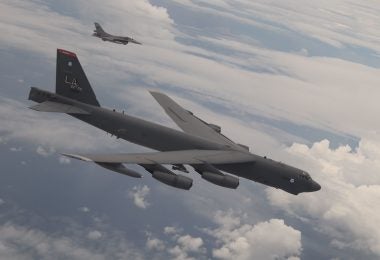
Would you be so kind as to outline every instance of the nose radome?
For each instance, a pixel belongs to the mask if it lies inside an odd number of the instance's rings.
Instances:
[[[322,188],[321,187],[317,182],[313,181],[312,182],[312,183],[311,187],[312,191],[318,191]]]

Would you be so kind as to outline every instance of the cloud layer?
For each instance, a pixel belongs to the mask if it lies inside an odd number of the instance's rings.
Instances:
[[[48,82],[41,71],[54,66],[55,50],[58,46],[77,52],[97,94],[103,98],[102,103],[121,107],[130,113],[173,126],[146,92],[145,88],[157,88],[168,93],[205,120],[222,125],[224,133],[233,139],[249,145],[255,153],[266,154],[308,170],[323,187],[319,193],[293,196],[269,188],[264,194],[260,185],[243,183],[236,196],[198,182],[197,194],[187,193],[190,203],[180,195],[173,199],[174,208],[184,205],[191,213],[189,219],[201,215],[216,228],[201,226],[201,231],[166,223],[162,233],[147,235],[146,249],[159,255],[180,259],[209,257],[246,259],[299,258],[321,237],[329,242],[327,250],[336,249],[344,259],[346,249],[368,258],[380,256],[380,234],[376,228],[379,222],[380,179],[378,175],[380,164],[379,122],[377,118],[379,89],[379,21],[380,7],[376,1],[363,1],[359,4],[350,1],[340,0],[305,3],[297,0],[277,3],[264,1],[203,1],[181,0],[167,1],[165,9],[145,0],[131,1],[48,1],[1,1],[0,32],[6,36],[0,39],[0,50],[16,57],[20,51],[41,59],[47,65],[24,69],[40,74],[41,82]],[[38,154],[48,157],[61,149],[77,151],[123,149],[123,145],[99,131],[74,120],[27,110],[26,104],[1,97],[0,112],[0,144],[5,147],[9,141],[33,144]],[[121,239],[115,248],[99,251],[82,241],[94,243],[107,239],[107,232],[98,227],[87,230],[73,239],[67,234],[53,235],[48,232],[8,222],[0,227],[0,254],[5,258],[35,256],[42,259],[62,257],[100,259],[129,257],[122,254],[128,242]],[[110,32],[133,36],[142,41],[144,46],[120,46],[102,42],[90,36],[94,18]],[[165,196],[165,191],[143,185],[132,188],[128,195],[135,205],[145,211],[156,210],[153,193]],[[338,140],[322,140],[308,146],[302,143],[314,138],[309,129],[335,134],[342,137],[354,136],[361,140],[358,147],[350,147],[344,144],[332,149],[331,143]],[[15,74],[15,83],[24,86],[32,83]],[[68,160],[59,159],[60,165],[68,167]],[[218,208],[232,208],[237,212],[219,210],[214,212]],[[81,211],[91,214],[86,206]],[[318,258],[318,252],[308,252]],[[33,248],[26,252],[19,248]]]

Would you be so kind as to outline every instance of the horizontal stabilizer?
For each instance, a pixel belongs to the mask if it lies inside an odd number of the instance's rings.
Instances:
[[[86,111],[77,107],[71,105],[60,103],[50,101],[47,101],[40,103],[29,108],[37,111],[46,112],[56,112],[60,113],[79,114],[88,114],[90,113]]]
[[[254,162],[254,158],[251,154],[238,151],[226,150],[182,150],[180,151],[157,152],[149,153],[142,153],[128,154],[124,153],[116,154],[82,154],[78,155],[72,154],[62,154],[68,157],[85,161],[91,161],[99,163],[118,163],[141,164],[202,164],[206,163],[211,164],[225,164],[249,162]]]

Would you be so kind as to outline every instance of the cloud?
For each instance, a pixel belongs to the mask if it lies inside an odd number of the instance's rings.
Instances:
[[[126,241],[120,238],[114,237],[107,242],[105,248],[103,245],[101,248],[88,245],[80,241],[80,235],[70,234],[60,235],[56,234],[52,235],[41,230],[26,227],[9,222],[0,226],[0,258],[3,259],[63,259],[74,259],[78,260],[91,259],[97,260],[114,259],[142,259],[141,254],[133,248],[128,246]],[[98,234],[90,232],[91,236],[98,238]]]
[[[40,155],[44,157],[47,157],[55,153],[55,149],[51,147],[48,149],[43,148],[45,147],[39,146],[38,146],[36,150],[36,152]]]
[[[177,241],[179,245],[183,248],[183,250],[190,252],[201,252],[202,250],[203,242],[202,238],[198,237],[193,237],[189,235],[183,235],[185,236],[180,236]]]
[[[179,21],[173,21],[166,9],[151,4],[147,1],[67,1],[68,12],[57,13],[47,1],[1,1],[0,30],[10,36],[1,38],[0,49],[32,52],[48,58],[46,66],[53,66],[56,45],[71,49],[77,52],[94,86],[113,98],[109,104],[116,100],[128,103],[129,112],[146,113],[150,119],[162,119],[162,110],[146,111],[153,107],[151,97],[142,94],[141,86],[165,89],[200,116],[208,121],[222,125],[224,133],[235,139],[251,145],[258,154],[273,154],[285,161],[309,170],[323,187],[321,192],[294,197],[268,188],[267,196],[273,206],[314,225],[317,232],[330,238],[331,246],[341,249],[350,248],[379,255],[379,233],[370,229],[377,226],[379,213],[376,206],[378,198],[378,142],[368,138],[369,132],[380,127],[380,121],[376,120],[379,108],[379,69],[352,61],[348,58],[335,58],[321,41],[349,56],[353,51],[361,57],[361,51],[345,49],[345,45],[353,45],[379,52],[378,26],[372,26],[379,13],[375,4],[365,1],[360,5],[347,1],[334,1],[319,3],[282,2],[269,4],[264,1],[235,1],[233,7],[229,1],[174,1],[192,7],[184,14],[195,15],[191,10],[201,10],[218,17],[218,26],[211,25],[211,20],[196,19],[195,36],[184,33]],[[50,115],[27,110],[25,104],[7,99],[0,99],[0,140],[18,140],[40,145],[47,154],[46,148],[78,150],[119,149],[119,144],[93,128],[71,119],[67,120],[60,115]],[[279,257],[298,257],[302,249],[299,232],[280,219],[270,219],[256,223],[245,223],[245,219],[226,212],[227,218],[214,219],[220,225],[209,234],[219,242],[211,253],[218,257],[237,256],[235,257],[265,256],[263,250],[274,247]],[[283,150],[284,140],[295,140],[295,136],[287,136],[282,132],[262,132],[264,123],[253,122],[256,115],[287,122],[363,137],[358,150],[345,146],[333,150],[326,141],[316,143],[311,148],[300,144],[293,145],[286,154]],[[122,46],[106,44],[88,35],[92,28],[93,17],[98,17],[109,32],[131,35],[144,42],[144,46]],[[199,236],[191,236],[169,228],[166,233],[173,236],[174,244],[167,247],[173,257],[193,257],[181,241],[189,241],[198,249],[205,247],[205,239]],[[299,48],[289,53],[260,44],[260,36],[253,33],[256,26],[271,34],[280,33],[282,41],[289,36]],[[216,201],[210,191],[200,190],[196,201],[186,204],[188,208],[228,206],[243,196],[224,194]],[[146,208],[150,205],[146,200],[150,189],[144,185],[128,193],[137,207]],[[223,33],[219,27],[229,24],[230,19],[234,19],[250,32]],[[261,232],[277,232],[289,234],[293,245],[262,236]],[[252,194],[240,186],[238,192],[248,196]],[[160,245],[159,239],[152,238],[152,247]],[[305,239],[314,242],[314,237],[308,233]],[[300,31],[304,38],[291,38]],[[208,33],[218,29],[218,37]],[[320,41],[304,42],[310,37]],[[224,238],[220,236],[225,230],[229,231]],[[252,234],[263,239],[257,242]],[[255,204],[258,199],[249,197]],[[316,57],[316,50],[323,54]],[[133,83],[135,88],[126,88]],[[256,251],[251,252],[247,245]]]
[[[153,238],[150,236],[148,236],[146,244],[146,247],[151,251],[163,251],[165,248],[165,243],[161,240],[157,238]]]
[[[28,109],[26,104],[13,100],[5,98],[0,98],[0,120],[5,123],[0,125],[0,134],[4,140],[13,140],[24,141],[38,145],[36,152],[45,157],[54,153],[56,149],[63,150],[92,150],[98,147],[103,147],[106,149],[112,147],[116,147],[120,145],[116,140],[108,137],[104,134],[100,134],[96,128],[88,126],[76,120],[70,119],[62,115],[41,113]]]
[[[183,234],[183,229],[169,226],[165,227],[163,232],[166,237],[164,239],[160,239],[153,237],[151,233],[148,232],[147,235],[148,235],[146,245],[149,250],[154,251],[159,251],[161,255],[161,258],[167,258],[180,260],[199,259],[206,259],[205,254],[206,256],[207,251],[202,237],[195,237],[189,234]]]
[[[164,229],[164,234],[170,235],[178,233],[178,230],[174,227],[170,226],[166,226]]]
[[[350,128],[350,134],[360,135],[375,124],[371,118],[379,105],[375,98],[378,88],[379,82],[377,69],[329,57],[313,57],[280,51],[269,50],[242,40],[221,35],[217,39],[201,35],[196,39],[211,47],[197,47],[176,42],[174,36],[191,37],[179,33],[165,8],[154,6],[145,1],[128,3],[117,1],[103,4],[101,11],[86,2],[73,3],[80,10],[86,10],[86,14],[79,12],[80,20],[54,13],[47,7],[42,10],[60,21],[54,28],[67,28],[66,19],[70,20],[70,26],[80,28],[80,32],[74,30],[74,39],[83,42],[81,59],[88,63],[92,72],[95,68],[98,74],[93,77],[100,83],[106,83],[116,90],[124,90],[126,78],[137,78],[144,82],[144,86],[154,87],[159,86],[170,86],[191,94],[190,98],[203,103],[208,95],[213,96],[212,102],[227,108],[228,116],[247,114],[262,115],[344,133]],[[128,48],[124,48],[128,55],[128,60],[121,56],[119,48],[102,49],[84,32],[88,30],[81,22],[109,14],[121,21],[125,19],[125,13],[131,14],[127,29],[143,27],[140,31],[157,38],[152,39],[152,43],[145,46],[143,52],[132,51]],[[41,31],[40,25],[44,21],[38,21],[35,26],[18,26],[26,30],[45,35],[49,42],[57,38],[48,35],[67,35],[67,32],[53,31]],[[39,8],[22,8],[24,2],[20,1],[18,5],[6,2],[9,13],[27,13],[30,19],[43,19],[44,15],[36,18],[29,12]],[[238,5],[247,6],[252,13],[257,6],[246,1],[240,1]],[[270,5],[260,3],[258,8],[269,13],[273,12]],[[128,87],[128,93],[113,92],[115,97],[134,96]],[[146,97],[148,101],[131,103],[134,107],[153,102]],[[294,8],[284,4],[275,11]],[[238,16],[237,9],[232,7],[227,9]],[[315,5],[304,7],[308,12],[314,9]],[[185,4],[198,5],[191,1],[179,1]],[[229,51],[223,54],[218,51],[221,47]],[[222,9],[231,5],[227,2],[223,2]],[[159,31],[155,34],[149,34],[150,30]],[[49,58],[56,52],[49,51]],[[194,95],[195,90],[203,95]],[[15,19],[7,22],[19,23]],[[240,122],[247,121],[241,116]],[[363,86],[359,92],[357,85]],[[366,102],[355,102],[358,100],[366,100]],[[207,7],[198,4],[201,9]],[[50,48],[43,48],[45,53]],[[366,112],[366,117],[359,116]],[[218,5],[216,1],[211,5]],[[152,26],[145,26],[146,22]]]
[[[90,231],[87,236],[88,239],[93,240],[97,240],[101,238],[102,237],[102,233],[97,230],[92,230],[94,231]]]
[[[294,144],[288,150],[289,154],[294,157],[311,173],[314,179],[321,183],[322,189],[318,192],[301,196],[292,196],[276,190],[267,190],[268,198],[271,204],[282,209],[315,227],[316,230],[329,238],[331,246],[341,249],[348,248],[367,254],[373,254],[380,257],[380,232],[375,228],[380,220],[380,208],[378,204],[380,197],[380,160],[380,144],[377,135],[370,139],[363,137],[355,151],[348,146],[341,146],[335,149],[330,148],[327,140],[315,143],[310,147],[300,144]]]
[[[202,254],[203,255],[205,254],[206,250],[203,246],[204,245],[203,240],[201,237],[191,237],[193,236],[186,234],[188,235],[179,236],[176,241],[176,245],[173,247],[168,249],[168,253],[172,256],[172,259],[182,260],[187,259],[197,259],[197,258],[194,258],[190,255],[198,255],[198,258],[200,258]]]
[[[87,207],[83,206],[84,207],[80,207],[79,210],[80,211],[86,213],[90,211],[91,210]]]
[[[15,147],[11,147],[10,150],[10,151],[14,152],[18,152],[22,151],[22,147],[17,147],[19,148]]]
[[[128,194],[130,198],[132,198],[135,205],[140,208],[145,209],[150,206],[150,204],[146,199],[150,192],[150,188],[145,185],[143,186],[135,186]]]
[[[71,162],[72,161],[68,158],[64,156],[60,156],[59,159],[59,163],[62,164],[70,164]]]
[[[378,17],[378,6],[374,5],[372,1],[362,1],[360,5],[354,2],[346,0],[338,0],[314,3],[314,2],[305,3],[299,0],[293,1],[285,1],[274,3],[268,3],[266,0],[256,1],[243,0],[231,2],[227,0],[219,1],[207,1],[175,0],[174,1],[188,7],[190,7],[198,12],[203,12],[213,16],[231,19],[243,25],[249,24],[253,27],[263,28],[274,31],[271,33],[289,33],[296,32],[315,39],[337,48],[342,48],[346,45],[354,45],[379,51],[379,39],[373,36],[378,34],[380,29],[375,22]]]
[[[2,205],[6,202],[4,200],[0,198],[0,205]]]
[[[245,219],[238,216],[231,211],[225,212],[219,211],[215,214],[214,221],[219,225],[215,230],[205,229],[207,233],[217,239],[219,246],[213,249],[212,254],[214,258],[229,259],[281,259],[291,257],[299,257],[302,251],[301,238],[301,232],[285,224],[283,220],[279,219],[271,219],[267,221],[257,223],[253,225],[244,223]]]

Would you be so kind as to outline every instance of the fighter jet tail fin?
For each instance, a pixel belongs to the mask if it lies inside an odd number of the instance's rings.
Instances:
[[[63,96],[85,103],[95,106],[100,106],[100,105],[90,84],[87,78],[75,53],[60,49],[57,49],[57,57],[56,80],[56,93]]]

